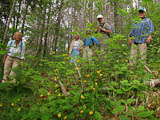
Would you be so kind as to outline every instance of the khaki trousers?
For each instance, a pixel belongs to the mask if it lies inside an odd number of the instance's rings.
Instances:
[[[9,81],[8,77],[11,76],[15,77],[17,75],[10,69],[17,67],[20,63],[20,59],[11,57],[9,56],[7,56],[4,66],[4,70],[3,81],[1,82],[4,82]],[[15,79],[9,82],[16,83],[16,80]]]
[[[93,52],[92,48],[89,48],[89,46],[85,46],[83,50],[83,58],[85,59],[89,59],[87,60],[91,61],[93,56]]]
[[[140,58],[144,63],[145,64],[146,63],[147,51],[147,44],[145,43],[141,43],[143,44],[132,44],[131,47],[131,54],[130,65],[133,66],[136,62],[138,56],[139,55],[137,54],[139,50]]]

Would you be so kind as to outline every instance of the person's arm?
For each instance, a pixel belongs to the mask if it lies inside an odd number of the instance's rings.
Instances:
[[[7,54],[5,54],[3,58],[3,63],[4,65],[7,57]]]
[[[102,26],[99,26],[99,29],[107,34],[111,34],[112,33],[111,26],[107,23],[105,23],[102,28]]]
[[[149,26],[150,30],[149,32],[149,36],[146,41],[148,43],[150,43],[152,40],[152,34],[154,31],[154,27],[151,19],[149,22]]]
[[[98,33],[99,29],[99,27],[98,27],[95,32],[96,33]]]
[[[93,36],[92,38],[93,40],[96,44],[97,46],[98,44],[98,40]]]
[[[132,44],[132,40],[130,36],[129,38],[129,42],[128,40],[130,46]]]
[[[80,40],[80,46],[79,51],[83,51],[83,48],[84,44],[82,40]]]
[[[71,54],[73,46],[73,40],[70,45],[69,52],[69,56],[71,56]]]
[[[108,34],[111,34],[113,32],[109,29],[105,30],[107,29],[105,29],[101,26],[99,26],[99,29],[104,32]]]
[[[24,61],[25,49],[25,42],[22,41],[22,48],[21,53],[21,57],[20,58],[22,63]]]
[[[152,35],[149,35],[149,36],[146,41],[148,43],[150,43],[152,40]]]

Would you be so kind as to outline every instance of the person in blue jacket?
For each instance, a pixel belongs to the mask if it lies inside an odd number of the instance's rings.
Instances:
[[[86,31],[86,39],[85,37],[84,42],[83,57],[85,59],[89,59],[87,60],[91,61],[93,56],[95,47],[93,47],[98,45],[98,41],[95,37],[91,35],[91,31]]]

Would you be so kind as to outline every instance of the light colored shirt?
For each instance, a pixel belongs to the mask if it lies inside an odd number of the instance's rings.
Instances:
[[[77,41],[75,40],[73,47],[73,49],[77,49],[80,48],[80,44],[78,39]]]
[[[18,45],[16,46],[15,40],[10,40],[7,45],[7,52],[8,56],[15,57],[20,59],[24,59],[25,49],[25,42],[24,41],[20,41]]]
[[[71,54],[72,53],[73,47],[75,40],[72,40],[71,45],[70,43],[69,54]],[[83,50],[83,41],[79,39],[78,42],[79,40],[80,49]]]
[[[107,23],[103,22],[105,23],[101,23],[100,26],[105,30],[111,30],[112,32],[112,30],[111,26]],[[105,32],[100,30],[100,34],[101,33],[105,35],[104,37],[106,38],[109,38],[110,34],[105,33]]]

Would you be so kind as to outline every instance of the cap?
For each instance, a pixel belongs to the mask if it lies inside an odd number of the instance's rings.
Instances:
[[[139,10],[137,11],[142,12],[146,12],[146,9],[144,8],[139,8]]]
[[[103,18],[103,15],[99,14],[97,17],[97,19],[102,18]]]

